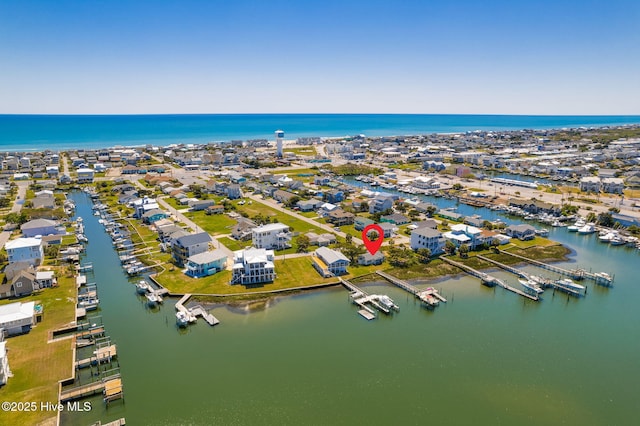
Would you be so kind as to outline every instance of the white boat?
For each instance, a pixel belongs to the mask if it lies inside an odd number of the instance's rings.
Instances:
[[[591,223],[587,223],[587,224],[580,228],[577,232],[580,234],[591,234],[595,232],[596,230],[595,224]]]
[[[620,236],[618,235],[616,235],[609,241],[610,245],[615,246],[623,245],[626,244],[626,240]]]
[[[581,219],[579,219],[572,225],[567,227],[567,230],[570,232],[576,232],[581,228],[586,225],[585,221]]]
[[[544,292],[544,291],[535,281],[531,280],[518,279],[518,280],[525,290],[525,292],[536,295],[538,295]]]
[[[392,310],[390,309],[399,310],[399,308],[389,296],[385,295],[382,295],[378,296],[378,301],[381,305],[387,309]]]
[[[556,284],[561,287],[580,293],[584,292],[586,288],[583,286],[574,282],[574,281],[568,278],[564,278],[566,279],[560,279],[556,281]]]
[[[177,311],[176,314],[176,324],[180,327],[186,327],[189,323],[189,317],[185,312],[181,311]]]
[[[607,243],[612,242],[610,241],[618,236],[616,232],[607,232],[598,237],[600,242]]]
[[[97,298],[89,298],[84,300],[80,300],[78,303],[78,307],[83,308],[87,311],[93,310],[97,309],[97,308],[99,304],[99,299]]]
[[[146,281],[142,280],[135,284],[137,293],[140,294],[144,294],[149,292],[152,290],[150,286]]]
[[[595,279],[596,277],[596,282],[600,282],[611,283],[613,279],[608,273],[602,272],[597,272],[599,273],[594,273]]]
[[[158,305],[161,301],[161,298],[157,295],[153,293],[149,293],[145,295],[147,299],[147,305],[150,307],[154,307]]]

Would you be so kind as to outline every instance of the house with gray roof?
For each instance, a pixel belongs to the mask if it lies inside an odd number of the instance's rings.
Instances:
[[[38,236],[51,235],[64,234],[65,232],[64,228],[60,228],[57,222],[52,220],[44,219],[35,219],[22,224],[20,227],[24,237],[33,237]]]
[[[320,247],[314,251],[312,258],[312,262],[315,269],[324,277],[328,277],[347,274],[347,268],[350,263],[349,259],[340,252],[326,247]]]
[[[184,267],[190,257],[196,254],[202,253],[207,251],[212,240],[208,233],[204,232],[200,232],[179,237],[172,242],[172,256],[176,264],[180,267]]]

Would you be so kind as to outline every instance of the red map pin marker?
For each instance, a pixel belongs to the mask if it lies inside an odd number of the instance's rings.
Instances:
[[[372,256],[378,251],[381,246],[383,242],[384,237],[384,233],[382,229],[379,225],[375,224],[367,225],[362,232],[362,239],[367,249]],[[378,238],[373,241],[369,240],[368,235],[369,231],[373,231],[378,234]]]

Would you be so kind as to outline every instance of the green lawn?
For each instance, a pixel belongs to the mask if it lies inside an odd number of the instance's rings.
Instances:
[[[198,211],[194,212],[187,212],[183,214],[190,219],[207,232],[213,235],[227,234],[231,233],[232,227],[236,224],[236,220],[228,217],[227,215],[219,214],[208,215],[203,211]]]
[[[2,400],[21,402],[36,401],[39,405],[41,401],[58,401],[58,381],[71,377],[72,373],[72,340],[65,340],[53,343],[47,343],[50,331],[62,327],[75,319],[75,282],[74,278],[58,277],[59,287],[44,290],[36,294],[19,299],[20,302],[36,301],[44,306],[43,321],[35,326],[28,334],[11,337],[6,341],[9,355],[9,364],[13,375],[2,389]],[[8,412],[0,411],[0,424],[12,425],[23,424],[37,424],[56,417],[56,413],[37,410],[32,412]],[[1,300],[0,305],[15,302],[15,300]]]
[[[269,206],[261,202],[253,201],[252,204],[237,205],[237,210],[240,212],[245,212],[250,218],[260,214],[266,217],[274,218],[279,222],[287,225],[291,227],[293,231],[302,233],[311,232],[315,232],[320,234],[325,232],[320,228],[312,225],[304,221],[289,214],[276,210]]]
[[[247,247],[251,246],[252,242],[251,240],[243,241],[239,241],[235,239],[228,237],[221,237],[216,239],[222,244],[228,248],[233,251],[241,250]]]
[[[284,148],[283,151],[286,152],[291,152],[296,154],[297,155],[310,155],[315,156],[317,152],[313,146],[307,146],[303,147],[289,148]]]

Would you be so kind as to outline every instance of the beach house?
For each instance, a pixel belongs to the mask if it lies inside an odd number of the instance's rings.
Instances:
[[[207,251],[211,242],[211,238],[207,232],[200,232],[179,237],[172,242],[172,256],[176,264],[180,267],[184,267],[191,256]]]
[[[279,223],[272,223],[256,227],[252,229],[252,243],[255,248],[282,250],[291,247],[290,243],[292,235],[289,226]]]
[[[24,261],[29,263],[34,266],[40,264],[44,256],[42,241],[38,238],[17,238],[6,243],[5,248],[7,252],[9,263]]]
[[[232,277],[231,284],[252,284],[272,282],[276,276],[275,272],[274,255],[273,250],[269,250],[252,247],[234,252],[232,271]]]
[[[437,254],[442,252],[444,247],[445,241],[441,232],[435,229],[427,227],[422,227],[411,231],[410,245],[411,249],[416,250],[423,248],[427,248],[431,251],[432,255]]]
[[[212,251],[208,251],[190,256],[188,259],[186,266],[185,274],[192,277],[197,278],[212,275],[225,269],[227,258],[226,252],[220,249],[217,249]]]
[[[338,251],[330,249],[326,247],[320,247],[315,250],[311,259],[314,267],[323,277],[328,277],[347,274],[347,268],[350,262],[348,258]]]

